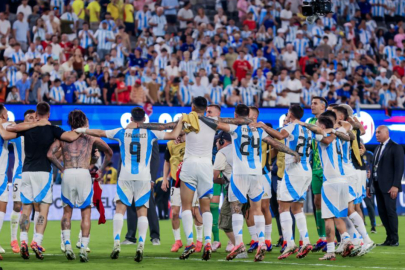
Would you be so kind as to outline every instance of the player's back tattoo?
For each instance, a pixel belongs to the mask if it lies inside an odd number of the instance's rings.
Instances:
[[[94,137],[86,135],[79,137],[76,141],[69,143],[65,142],[61,142],[62,151],[64,163],[64,169],[75,168],[79,168],[88,169],[90,165],[91,155],[93,146],[95,139]]]

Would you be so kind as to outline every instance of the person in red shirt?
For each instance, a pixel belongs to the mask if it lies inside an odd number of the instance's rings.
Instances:
[[[115,92],[112,97],[112,101],[116,101],[118,105],[125,104],[129,103],[130,100],[129,95],[130,97],[130,92],[132,88],[131,86],[126,86],[125,81],[125,75],[122,74],[122,73],[118,75],[118,76],[116,84],[117,84],[115,91]],[[118,100],[116,100],[116,98],[118,95]]]
[[[253,13],[251,12],[249,12],[247,16],[247,18],[248,19],[244,20],[243,25],[247,25],[250,31],[252,31],[256,29],[256,23],[253,18]]]
[[[239,59],[236,60],[233,65],[233,69],[236,77],[237,77],[238,81],[240,81],[244,78],[246,77],[247,72],[252,70],[252,67],[250,63],[246,60],[245,59],[245,53],[243,50],[239,52]]]
[[[405,59],[403,60],[402,60],[399,66],[394,66],[393,71],[393,72],[397,72],[400,77],[401,77],[405,76]]]

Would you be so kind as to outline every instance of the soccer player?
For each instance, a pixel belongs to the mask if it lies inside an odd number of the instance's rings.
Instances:
[[[326,242],[325,223],[322,218],[321,207],[321,192],[323,180],[323,173],[316,140],[313,137],[311,142],[312,150],[312,175],[311,190],[314,195],[315,215],[316,226],[319,239],[313,248],[312,252],[317,252],[321,250],[326,246]],[[309,121],[309,123],[315,125],[317,120],[320,116],[325,110],[328,104],[325,98],[318,96],[313,96],[311,102],[311,111],[314,116]]]
[[[72,248],[70,237],[71,227],[71,221],[73,210],[75,207],[80,209],[82,218],[81,225],[81,247],[79,256],[81,262],[88,262],[87,252],[86,252],[89,242],[91,219],[91,211],[93,191],[93,184],[89,169],[91,159],[91,155],[93,146],[104,152],[105,156],[104,161],[99,171],[99,179],[101,179],[104,171],[111,159],[113,153],[109,146],[101,139],[86,135],[79,137],[75,142],[68,143],[57,140],[52,144],[47,154],[52,163],[63,173],[63,177],[61,189],[62,190],[63,214],[61,225],[62,233],[65,246],[65,255],[68,260],[73,260],[76,258]],[[72,130],[79,128],[87,128],[89,123],[85,114],[79,110],[72,110],[68,116],[68,124]],[[61,147],[62,151],[63,161],[63,167],[56,154]]]
[[[300,125],[304,126],[317,134],[315,137],[318,143],[319,152],[323,169],[324,182],[321,189],[322,199],[322,217],[325,221],[327,236],[327,252],[320,260],[336,260],[335,253],[335,245],[334,241],[335,235],[335,225],[341,235],[341,239],[343,246],[342,256],[345,257],[349,255],[354,248],[344,222],[341,218],[347,216],[349,189],[344,173],[342,157],[342,147],[340,141],[336,139],[336,132],[342,132],[346,133],[347,129],[342,131],[333,129],[333,122],[329,117],[321,116],[317,119],[317,126],[300,122]],[[331,133],[327,137],[325,133]]]
[[[47,157],[47,152],[55,139],[71,142],[77,139],[79,135],[73,131],[66,132],[59,127],[51,125],[48,120],[50,116],[50,107],[48,103],[44,102],[39,102],[36,107],[36,117],[39,121],[32,123],[22,123],[12,126],[7,126],[6,130],[0,126],[0,134],[4,140],[8,140],[24,136],[24,144],[25,158],[23,167],[21,187],[21,199],[23,206],[22,215],[20,219],[20,238],[21,244],[20,253],[23,259],[29,259],[28,242],[28,234],[30,225],[29,218],[33,208],[32,203],[39,203],[39,214],[33,241],[30,246],[38,259],[42,260],[44,259],[41,248],[47,221],[50,204],[52,203],[52,191],[51,187],[52,183],[51,164]]]
[[[354,237],[351,235],[355,248],[351,255],[357,255],[361,256],[369,252],[375,247],[375,243],[371,240],[366,230],[362,217],[357,213],[355,209],[354,202],[358,197],[357,193],[359,192],[357,189],[359,179],[355,169],[352,162],[351,153],[351,146],[350,142],[354,140],[355,136],[350,129],[348,133],[351,137],[350,136],[351,141],[341,140],[342,148],[342,152],[343,168],[345,173],[346,179],[349,185],[349,194],[348,217],[350,220],[350,222],[345,221],[347,227],[351,226],[354,231],[358,231],[362,237],[364,241],[363,245],[360,244],[359,238],[356,238],[356,244]],[[349,119],[349,115],[347,109],[341,106],[337,106],[332,109],[336,113],[337,121],[335,128],[341,127],[342,121],[346,121]],[[350,124],[347,121],[346,123],[350,125],[350,128],[352,128]]]
[[[15,159],[14,166],[12,182],[13,192],[13,211],[10,218],[11,236],[11,245],[13,253],[20,253],[20,248],[17,239],[18,224],[20,217],[20,213],[22,206],[20,193],[22,174],[23,163],[25,158],[24,145],[24,137],[20,137],[10,140],[10,142],[13,146],[14,150],[14,155]],[[31,123],[36,122],[35,115],[35,110],[27,110],[24,114],[24,122]]]
[[[115,198],[116,206],[116,211],[113,220],[113,229],[114,245],[113,250],[110,256],[113,259],[118,259],[120,251],[120,236],[123,225],[125,212],[131,205],[134,199],[138,217],[139,241],[135,257],[135,261],[140,262],[143,260],[144,246],[148,226],[147,211],[151,189],[150,161],[152,150],[152,145],[155,140],[163,140],[176,139],[179,135],[181,131],[182,125],[178,124],[174,130],[170,132],[158,131],[151,131],[140,128],[132,129],[130,125],[127,129],[119,128],[107,131],[101,130],[93,130],[85,128],[76,129],[76,132],[98,137],[103,137],[119,141],[122,164],[121,171],[117,186],[117,193]],[[131,110],[131,121],[133,125],[138,126],[145,121],[145,112],[141,107],[136,107]]]
[[[175,243],[172,245],[171,252],[177,252],[183,245],[180,234],[180,218],[179,216],[181,204],[180,188],[175,188],[175,181],[177,181],[177,172],[179,164],[183,161],[185,150],[185,133],[182,133],[177,139],[176,141],[168,141],[165,155],[165,159],[163,171],[163,177],[162,190],[166,192],[170,186],[167,176],[170,176],[173,181],[171,184],[170,194],[171,198],[170,197],[172,212],[172,228],[175,239]],[[197,239],[196,252],[201,252],[202,247],[203,227],[201,222],[202,218],[199,209],[198,198],[197,200],[196,193],[193,202],[193,214],[195,226],[197,234]]]
[[[206,117],[202,117],[203,122],[206,123],[231,134],[234,146],[233,157],[233,174],[231,178],[231,188],[229,194],[229,201],[231,202],[232,216],[232,226],[235,233],[235,247],[227,257],[227,260],[232,260],[239,254],[245,251],[242,234],[243,221],[243,217],[241,213],[241,204],[247,202],[247,195],[250,199],[250,214],[254,216],[254,221],[256,228],[256,234],[258,235],[259,245],[255,257],[255,261],[262,261],[267,248],[265,244],[265,237],[264,233],[265,225],[265,220],[261,208],[261,198],[263,194],[263,188],[261,178],[262,173],[261,164],[261,146],[263,131],[261,128],[256,128],[255,125],[262,126],[257,124],[251,124],[252,126],[243,125],[239,126],[219,122]],[[235,119],[249,117],[249,107],[240,103],[235,109]],[[298,154],[291,150],[288,152],[293,155]],[[271,140],[268,136],[264,141],[269,141]]]

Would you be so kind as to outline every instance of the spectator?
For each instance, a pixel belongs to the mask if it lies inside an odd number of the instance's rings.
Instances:
[[[177,17],[180,22],[180,30],[184,30],[183,31],[187,28],[187,24],[194,21],[194,15],[191,9],[191,3],[187,1],[184,4],[183,8],[180,9],[177,15]]]
[[[148,98],[147,95],[148,97],[147,89],[146,89],[142,86],[141,79],[140,81],[139,79],[135,81],[135,85],[132,88],[130,96],[130,101],[132,104],[143,105],[147,102]]]
[[[30,34],[28,22],[24,21],[24,13],[20,12],[17,17],[17,21],[14,22],[13,27],[13,32],[16,39],[21,45],[22,51],[26,52],[28,48],[28,44],[30,43]]]
[[[177,21],[177,11],[179,7],[179,3],[178,0],[162,0],[162,6],[164,10],[164,14],[165,14],[168,25],[172,27],[176,25]],[[175,28],[173,32],[177,31],[175,30]]]
[[[9,35],[11,30],[11,26],[9,21],[5,18],[5,16],[4,12],[0,12],[0,37],[4,37],[8,38]]]
[[[16,88],[15,86],[11,88],[11,92],[8,93],[6,101],[8,103],[20,103],[21,101],[20,95],[18,91],[17,86]]]
[[[28,73],[24,72],[21,79],[17,81],[16,86],[17,89],[19,93],[20,101],[24,104],[29,104],[29,100],[28,98],[31,85],[31,81],[28,78]]]
[[[86,9],[87,15],[89,16],[90,28],[93,32],[96,32],[99,27],[101,7],[99,3],[100,0],[95,0],[90,3],[89,4]]]
[[[97,80],[94,76],[91,80],[91,82],[90,86],[86,89],[87,95],[86,103],[89,104],[100,104],[102,103],[100,99],[101,97],[101,93],[100,89],[97,84]]]
[[[65,99],[65,94],[63,89],[61,86],[61,81],[60,79],[56,79],[54,82],[54,86],[52,87],[50,92],[49,95],[49,99],[51,103],[59,103],[57,104],[67,103]]]
[[[149,25],[153,27],[153,29],[152,31],[154,36],[157,37],[164,37],[165,33],[165,32],[167,29],[167,23],[166,18],[163,14],[163,9],[162,7],[158,7],[155,15],[152,16],[149,20]]]
[[[116,184],[117,182],[117,178],[118,174],[116,169],[113,167],[113,163],[111,161],[107,166],[105,170],[104,176],[103,179],[104,184]]]
[[[102,20],[102,28],[97,30],[97,31],[94,36],[96,38],[97,50],[98,57],[102,60],[105,60],[105,56],[109,53],[112,47],[112,42],[116,41],[115,40],[113,32],[107,29],[108,23],[105,19],[103,22]]]

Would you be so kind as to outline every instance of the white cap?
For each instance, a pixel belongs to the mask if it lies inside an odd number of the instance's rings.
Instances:
[[[281,28],[277,30],[277,33],[285,33],[285,29]]]
[[[298,34],[303,34],[303,31],[301,30],[299,30],[295,33]]]
[[[382,72],[386,73],[388,71],[384,68],[381,68],[380,71],[380,73],[384,73]]]
[[[165,41],[164,40],[162,37],[158,37],[156,41],[157,43],[161,43]]]

